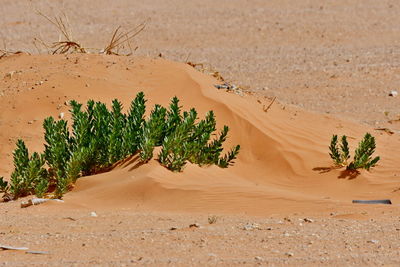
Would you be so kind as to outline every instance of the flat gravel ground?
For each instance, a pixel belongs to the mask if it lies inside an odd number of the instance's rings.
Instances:
[[[393,209],[360,207],[359,211],[355,213],[343,211],[337,213],[303,216],[296,214],[265,217],[195,214],[152,213],[129,211],[99,211],[94,218],[89,211],[75,211],[67,210],[49,213],[46,207],[42,206],[20,210],[17,203],[0,204],[0,212],[7,211],[0,221],[0,244],[28,247],[30,251],[41,251],[49,254],[27,254],[23,251],[0,251],[0,266],[47,266],[130,266],[134,265],[165,266],[279,266],[287,265],[296,266],[376,266],[380,265],[400,266],[400,226],[397,212]],[[216,216],[216,222],[210,225],[208,219]]]

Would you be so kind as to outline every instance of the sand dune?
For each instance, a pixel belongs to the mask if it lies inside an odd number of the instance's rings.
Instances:
[[[43,144],[42,120],[49,115],[56,117],[63,111],[68,119],[68,108],[63,102],[73,99],[83,102],[93,99],[109,103],[116,97],[127,107],[138,91],[144,91],[148,101],[147,110],[156,103],[167,105],[171,97],[178,95],[185,110],[195,106],[201,117],[209,110],[214,110],[219,128],[226,124],[231,128],[227,145],[241,144],[242,149],[235,165],[227,169],[189,165],[180,173],[172,173],[153,160],[148,164],[137,166],[137,159],[133,157],[109,172],[79,179],[73,191],[66,195],[64,206],[103,209],[128,208],[147,210],[265,214],[276,212],[310,210],[323,210],[329,207],[350,205],[352,199],[370,199],[391,198],[394,203],[400,201],[400,196],[395,192],[400,186],[398,175],[400,144],[398,135],[388,135],[366,127],[325,115],[317,114],[276,103],[265,113],[262,106],[268,106],[270,99],[247,93],[243,96],[214,88],[218,81],[197,71],[188,65],[160,59],[141,59],[126,57],[86,55],[54,56],[31,56],[22,54],[0,59],[0,74],[4,76],[1,81],[0,114],[0,175],[8,177],[12,170],[12,152],[16,138],[23,138],[32,150],[41,151]],[[377,167],[368,172],[363,169],[357,177],[352,177],[342,169],[330,169],[332,163],[328,154],[328,144],[333,133],[348,135],[352,150],[367,130],[377,137],[377,153],[382,158]]]

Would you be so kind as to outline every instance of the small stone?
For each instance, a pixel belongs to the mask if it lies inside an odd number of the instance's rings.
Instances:
[[[313,220],[308,218],[304,218],[303,221],[309,223],[313,223],[314,221]]]
[[[191,225],[190,223],[189,228],[200,228],[200,224],[196,223],[192,224]]]
[[[286,252],[285,255],[289,257],[293,257],[295,255],[291,252]]]
[[[12,71],[8,73],[5,75],[5,78],[7,78],[11,79],[15,72],[16,71]]]
[[[245,225],[241,228],[244,230],[255,230],[253,229],[261,230],[260,226],[256,223],[252,223],[252,224],[249,223]]]
[[[395,90],[391,90],[393,91],[390,91],[389,96],[396,97],[398,94],[399,93]]]
[[[33,121],[28,121],[28,124],[33,124]]]
[[[369,243],[376,244],[380,242],[377,240],[370,240],[366,242]]]
[[[255,260],[259,261],[263,261],[263,258],[259,256],[257,256],[256,255]]]
[[[58,119],[63,119],[64,118],[64,114],[65,113],[61,112],[58,117],[60,118]]]
[[[93,211],[90,213],[91,218],[92,217],[98,217],[97,213]]]

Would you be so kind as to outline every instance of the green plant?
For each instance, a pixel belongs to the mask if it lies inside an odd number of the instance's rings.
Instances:
[[[122,148],[124,135],[123,130],[126,124],[126,115],[122,113],[122,103],[115,99],[112,103],[112,108],[110,126],[110,135],[109,139],[108,152],[109,156],[108,163],[110,165],[117,161],[122,159],[125,156]]]
[[[112,117],[111,119],[111,114],[108,110],[105,104],[100,102],[96,102],[94,108],[93,113],[92,140],[94,147],[93,152],[95,156],[95,166],[99,169],[108,165],[109,159],[109,154],[108,145],[110,140],[111,130],[111,126],[110,128]]]
[[[211,110],[206,114],[206,118],[197,123],[197,112],[194,108],[188,112],[184,112],[182,117],[180,114],[179,100],[175,96],[171,102],[170,109],[166,123],[167,128],[166,135],[162,144],[162,148],[159,157],[160,164],[173,171],[181,171],[188,161],[201,166],[214,164],[220,167],[225,168],[232,164],[240,149],[239,144],[225,155],[221,157],[223,149],[223,144],[227,137],[229,128],[225,125],[218,138],[210,141],[213,133],[216,129],[216,122],[214,114]]]
[[[379,156],[372,158],[372,155],[375,151],[376,146],[375,142],[375,138],[370,134],[366,133],[363,139],[359,144],[357,148],[352,162],[348,163],[348,161],[350,158],[349,146],[348,145],[347,138],[345,135],[341,137],[341,143],[339,148],[338,141],[338,135],[332,135],[331,143],[329,147],[330,151],[329,155],[333,160],[335,165],[340,167],[345,166],[349,170],[355,170],[359,168],[363,168],[368,170],[376,165],[376,163],[380,160]]]
[[[6,181],[4,181],[4,177],[0,177],[0,192],[3,192],[4,193],[8,191],[8,182]]]
[[[333,160],[336,166],[346,166],[347,162],[350,157],[349,149],[347,139],[348,138],[344,135],[342,136],[341,141],[340,148],[338,145],[338,137],[337,135],[333,135],[329,149],[330,149],[330,156]]]
[[[34,190],[35,190],[35,195],[41,199],[48,190],[49,186],[49,181],[46,179],[42,179],[38,181]]]
[[[166,109],[160,105],[156,104],[150,115],[150,118],[143,124],[142,131],[140,143],[140,155],[141,161],[145,163],[149,161],[153,156],[153,151],[155,146],[161,145],[163,138],[165,134],[165,125]]]
[[[44,120],[43,126],[45,130],[45,134],[44,138],[46,142],[45,147],[44,156],[47,163],[50,168],[49,171],[50,178],[52,183],[54,183],[59,192],[68,190],[67,188],[61,189],[61,187],[66,187],[67,185],[65,181],[67,173],[67,163],[70,159],[71,155],[71,149],[73,146],[73,142],[69,135],[69,132],[67,126],[67,122],[64,120],[55,121],[52,117],[49,117]]]
[[[195,121],[197,117],[197,113],[195,109],[191,109],[189,113],[184,112],[183,120],[175,125],[175,129],[171,128],[172,132],[164,138],[161,151],[159,155],[159,159],[160,163],[169,169],[173,171],[181,171],[186,164],[189,157],[192,152],[190,145],[190,137],[192,132],[194,128]]]
[[[126,119],[126,124],[123,130],[123,143],[122,147],[123,151],[123,155],[126,156],[136,153],[139,149],[140,146],[142,129],[145,122],[144,116],[146,108],[145,105],[146,101],[144,97],[144,93],[140,91],[132,102],[128,113]]]
[[[161,147],[158,159],[161,164],[172,171],[181,171],[188,161],[201,166],[214,164],[224,168],[232,164],[240,149],[238,144],[225,155],[221,156],[229,128],[225,126],[219,135],[212,140],[217,125],[213,111],[209,111],[204,120],[197,122],[197,111],[193,108],[189,111],[182,112],[178,97],[173,97],[168,110],[160,105],[155,105],[148,119],[145,120],[146,101],[143,92],[139,92],[131,103],[130,108],[127,114],[123,113],[122,103],[117,100],[113,100],[109,111],[104,103],[89,100],[84,111],[82,105],[74,100],[70,101],[70,110],[72,119],[71,132],[65,120],[56,120],[51,117],[45,119],[43,124],[45,144],[44,154],[34,153],[30,156],[27,148],[22,140],[18,140],[17,147],[14,152],[14,170],[11,176],[10,187],[1,178],[0,183],[0,190],[6,191],[8,187],[14,198],[32,194],[42,197],[48,192],[52,192],[56,198],[60,198],[69,190],[79,177],[92,174],[106,170],[116,162],[138,152],[142,162],[148,162],[153,156],[154,147]]]
[[[14,198],[20,197],[35,193],[35,189],[38,184],[43,180],[48,180],[48,173],[46,169],[44,169],[45,160],[43,155],[40,155],[36,152],[33,153],[31,157],[29,157],[29,153],[27,148],[24,142],[19,139],[16,144],[17,146],[13,154],[14,160],[14,170],[11,176],[11,182],[10,191]]]
[[[378,157],[372,158],[372,155],[375,151],[376,146],[375,142],[375,138],[370,134],[366,133],[363,139],[359,144],[357,150],[356,148],[355,153],[353,161],[348,165],[347,169],[352,170],[358,169],[359,168],[363,168],[369,170],[372,166],[373,168],[380,159],[379,155]]]

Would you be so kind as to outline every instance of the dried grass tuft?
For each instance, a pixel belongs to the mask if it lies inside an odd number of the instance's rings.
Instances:
[[[132,55],[132,54],[138,47],[133,48],[132,50],[131,41],[132,39],[145,29],[146,23],[145,21],[137,26],[131,29],[126,32],[121,31],[121,26],[117,27],[113,34],[111,39],[107,46],[101,51],[100,52],[107,55],[120,55],[120,50],[122,49],[126,49],[126,47],[129,48],[130,52],[127,56]]]
[[[86,51],[81,44],[76,41],[74,41],[72,32],[67,15],[63,12],[61,16],[55,16],[52,18],[37,10],[36,13],[44,18],[58,29],[60,33],[60,40],[55,43],[54,41],[52,45],[48,45],[40,39],[36,38],[35,39],[48,48],[52,50],[52,54],[80,53],[86,53]]]
[[[47,48],[48,52],[52,54],[84,53],[88,53],[88,50],[94,50],[95,53],[110,55],[121,55],[119,51],[127,49],[130,51],[126,56],[132,55],[133,53],[139,47],[132,48],[131,40],[146,28],[146,22],[144,22],[126,32],[122,31],[122,27],[118,26],[113,33],[110,41],[105,48],[101,50],[93,48],[92,49],[88,49],[82,46],[78,41],[74,39],[67,15],[63,12],[58,16],[50,17],[38,10],[35,10],[37,14],[45,19],[58,29],[60,33],[59,41],[54,42],[50,45],[39,38],[34,38],[34,44],[39,52],[40,50],[37,45],[37,43]]]

